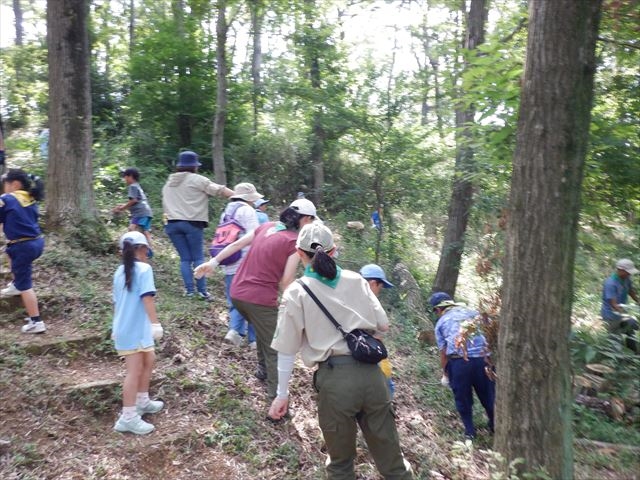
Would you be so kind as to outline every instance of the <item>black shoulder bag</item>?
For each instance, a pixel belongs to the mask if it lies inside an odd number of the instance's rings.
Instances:
[[[377,364],[388,356],[386,348],[381,341],[362,329],[355,329],[347,333],[315,295],[306,284],[299,280],[298,281],[319,307],[338,330],[346,341],[349,349],[354,359],[364,363]]]

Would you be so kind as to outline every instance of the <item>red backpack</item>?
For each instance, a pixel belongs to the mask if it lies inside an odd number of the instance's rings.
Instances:
[[[237,211],[244,203],[238,202],[230,212],[225,214],[217,227],[209,249],[210,254],[213,258],[228,245],[236,241],[245,230],[234,218]],[[230,265],[235,263],[242,258],[242,251],[240,250],[220,262],[220,265]]]

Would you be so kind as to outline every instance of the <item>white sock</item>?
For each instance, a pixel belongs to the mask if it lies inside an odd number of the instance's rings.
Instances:
[[[148,392],[139,392],[137,393],[136,404],[137,406],[144,407],[149,404],[150,400]]]
[[[122,411],[122,419],[126,421],[130,420],[137,416],[137,411],[135,406],[127,407],[123,406]]]

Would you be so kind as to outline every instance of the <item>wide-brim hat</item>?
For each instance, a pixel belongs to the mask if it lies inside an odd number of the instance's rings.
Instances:
[[[184,151],[179,154],[178,161],[176,167],[198,167],[202,165],[199,161],[199,157],[195,152],[189,151]]]
[[[234,194],[229,198],[234,199],[238,199],[250,202],[254,202],[259,199],[263,197],[263,195],[259,194],[253,184],[245,182],[237,184],[234,188]]]

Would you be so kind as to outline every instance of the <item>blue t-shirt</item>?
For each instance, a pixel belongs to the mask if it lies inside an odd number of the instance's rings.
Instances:
[[[269,220],[269,218],[267,214],[266,213],[259,210],[256,210],[256,213],[259,225],[260,224],[267,223]]]
[[[455,306],[448,309],[438,320],[435,328],[436,340],[439,350],[446,349],[446,355],[463,355],[462,349],[456,349],[455,344],[455,340],[459,333],[461,323],[466,320],[471,320],[477,316],[480,312],[461,306]],[[483,335],[479,334],[471,338],[467,343],[467,353],[468,357],[482,357],[486,355],[486,340]]]
[[[618,312],[614,311],[610,303],[610,299],[616,299],[618,304],[626,304],[627,302],[629,292],[633,289],[630,276],[625,279],[620,278],[615,271],[611,276],[606,279],[603,285],[602,296],[601,316],[605,320],[619,320],[620,316]]]
[[[120,265],[114,274],[113,283],[113,292],[114,312],[112,332],[116,350],[133,350],[151,347],[155,344],[152,337],[150,320],[145,310],[142,297],[148,295],[156,295],[153,272],[151,266],[147,263],[136,261],[133,274],[131,291],[126,289],[125,282],[124,265]]]
[[[32,238],[37,237],[42,233],[38,224],[39,213],[37,204],[28,192],[21,190],[1,195],[0,196],[0,222],[3,226],[3,230],[5,235],[8,240],[16,240],[22,238]]]

